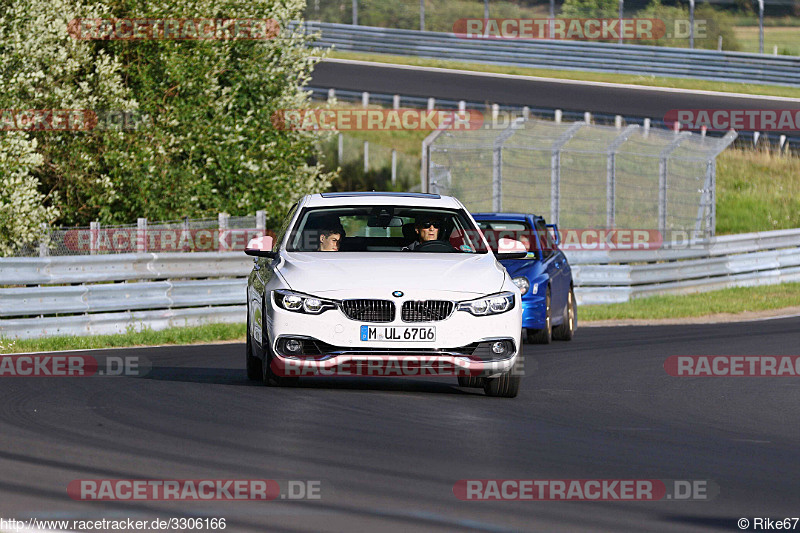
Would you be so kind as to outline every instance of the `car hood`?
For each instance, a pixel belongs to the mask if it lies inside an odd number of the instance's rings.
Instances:
[[[283,252],[276,269],[292,290],[315,294],[338,292],[355,294],[380,290],[415,292],[426,291],[464,293],[483,295],[501,291],[505,276],[505,271],[492,254],[452,254],[401,252]]]

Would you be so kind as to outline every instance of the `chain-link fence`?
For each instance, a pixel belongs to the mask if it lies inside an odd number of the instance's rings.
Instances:
[[[736,139],[735,131],[719,137],[641,127],[635,124],[625,127],[602,126],[580,122],[568,123],[518,118],[502,130],[488,129],[458,132],[445,130],[434,132],[423,144],[423,187],[428,191],[457,196],[472,212],[519,212],[543,215],[565,228],[633,228],[659,230],[663,236],[670,231],[684,231],[697,238],[713,236],[715,224],[715,157]]]
[[[51,228],[44,225],[42,229],[42,237],[39,241],[20,248],[14,255],[18,257],[33,257],[157,252],[209,252],[243,250],[250,238],[271,233],[266,227],[266,216],[264,211],[260,211],[254,216],[233,217],[223,213],[216,218],[200,219],[185,218],[180,220],[151,222],[144,218],[139,218],[136,224],[106,226],[96,222],[87,227]]]

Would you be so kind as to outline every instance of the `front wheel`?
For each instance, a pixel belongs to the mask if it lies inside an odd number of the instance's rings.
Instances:
[[[252,347],[252,343],[250,331],[250,321],[248,315],[247,323],[246,346],[246,360],[247,378],[252,381],[257,381],[261,379],[262,375],[262,363],[260,359],[253,355]]]
[[[523,368],[522,361],[523,354],[522,351],[522,343],[520,342],[519,352],[515,363],[509,371],[496,378],[485,378],[484,391],[487,396],[513,398],[517,396],[520,387],[521,377],[519,369]]]
[[[553,339],[562,340],[568,341],[572,339],[577,328],[577,308],[573,288],[570,287],[567,304],[564,312],[563,323],[560,325],[555,327],[553,331]]]

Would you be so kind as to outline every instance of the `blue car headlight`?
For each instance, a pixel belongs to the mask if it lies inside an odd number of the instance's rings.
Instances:
[[[324,299],[301,293],[285,290],[274,290],[274,300],[276,305],[284,310],[302,313],[313,314],[319,314],[330,309],[337,309],[336,301]]]
[[[530,288],[530,284],[527,278],[520,276],[521,277],[516,277],[511,280],[520,290],[522,295],[526,294]]]
[[[457,310],[468,312],[476,316],[484,316],[500,314],[513,309],[514,305],[514,293],[510,292],[502,292],[472,300],[464,301],[458,303]]]

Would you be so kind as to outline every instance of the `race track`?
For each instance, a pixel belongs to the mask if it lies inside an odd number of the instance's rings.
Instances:
[[[506,105],[596,113],[663,119],[668,111],[682,109],[800,109],[800,99],[751,96],[649,87],[524,77],[510,77],[446,70],[342,60],[326,60],[315,66],[310,86],[400,95],[495,103]]]
[[[738,531],[737,518],[798,516],[800,512],[800,423],[800,378],[679,378],[667,376],[662,364],[669,355],[800,355],[800,317],[738,324],[580,329],[574,341],[526,347],[526,376],[518,399],[485,398],[481,390],[457,388],[454,378],[393,378],[307,379],[299,389],[268,388],[246,381],[242,344],[119,350],[114,354],[146,356],[155,366],[145,378],[3,378],[0,383],[0,518],[110,518],[225,517],[230,531],[566,531]],[[459,501],[452,492],[458,479],[675,479],[708,480],[718,485],[720,494],[712,501],[590,502],[528,502]],[[70,500],[65,489],[72,479],[234,479],[321,480],[321,500],[245,502],[87,502]]]

